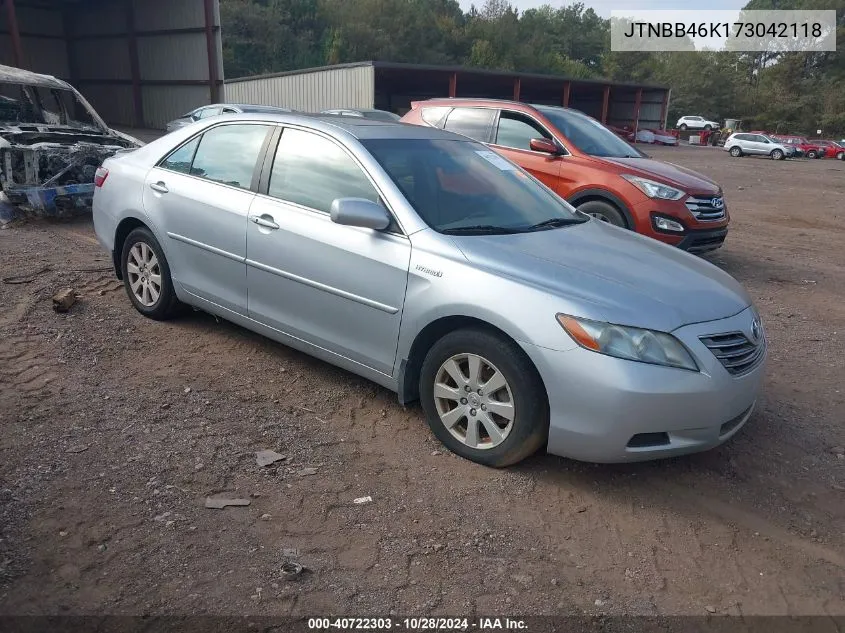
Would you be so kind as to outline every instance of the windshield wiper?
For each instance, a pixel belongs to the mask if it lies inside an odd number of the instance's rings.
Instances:
[[[525,230],[529,231],[556,228],[573,225],[574,224],[580,224],[586,222],[587,220],[583,218],[551,218],[542,222],[532,225]]]
[[[510,234],[520,232],[522,231],[519,229],[490,225],[472,225],[468,226],[464,226],[440,229],[443,234],[462,234],[466,233],[473,234]]]

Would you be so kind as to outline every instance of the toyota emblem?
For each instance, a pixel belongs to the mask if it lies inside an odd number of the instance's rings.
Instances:
[[[751,330],[752,342],[757,343],[759,342],[762,336],[762,327],[760,321],[757,319],[753,319],[751,326]]]
[[[711,205],[715,208],[720,208],[723,206],[723,202],[722,198],[716,197],[715,197],[711,199]]]

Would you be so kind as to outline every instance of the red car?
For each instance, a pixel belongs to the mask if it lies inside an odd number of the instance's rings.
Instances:
[[[769,135],[770,137],[783,143],[790,144],[800,151],[802,155],[808,158],[821,158],[824,154],[824,150],[818,145],[809,141],[806,137],[791,135]]]
[[[836,158],[840,160],[845,160],[845,148],[835,141],[819,139],[811,139],[809,142],[818,146],[822,149],[824,153],[823,157],[828,158]]]
[[[585,214],[695,253],[702,253],[722,247],[730,220],[721,187],[707,177],[686,168],[651,159],[591,117],[572,109],[489,99],[442,98],[411,103],[412,109],[402,118],[402,122],[445,129],[479,141],[520,166]]]

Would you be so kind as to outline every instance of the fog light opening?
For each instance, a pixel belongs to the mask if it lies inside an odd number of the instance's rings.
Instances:
[[[684,226],[678,221],[659,215],[652,215],[652,221],[653,225],[656,230],[664,232],[679,233],[683,233],[685,230]]]
[[[626,448],[646,448],[664,446],[670,444],[670,439],[667,432],[653,432],[651,433],[642,433],[634,435],[629,441]]]

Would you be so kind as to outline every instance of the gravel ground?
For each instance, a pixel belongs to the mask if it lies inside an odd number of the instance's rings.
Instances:
[[[727,244],[709,259],[745,283],[761,310],[771,343],[764,399],[744,430],[727,445],[704,454],[653,463],[618,466],[588,465],[540,454],[509,470],[491,470],[454,457],[433,440],[418,406],[403,408],[387,390],[200,312],[166,324],[146,320],[132,309],[95,238],[91,222],[33,223],[0,231],[0,277],[33,273],[31,282],[0,285],[0,614],[464,614],[845,614],[845,271],[844,162],[734,159],[711,147],[650,149],[654,155],[701,171],[722,182],[734,221]],[[82,296],[67,314],[54,314],[49,297],[66,286]],[[216,510],[203,507],[207,495],[249,499],[250,505]],[[272,448],[286,458],[268,467],[256,466],[255,451]],[[286,582],[280,569],[291,560],[308,568],[298,582]]]

